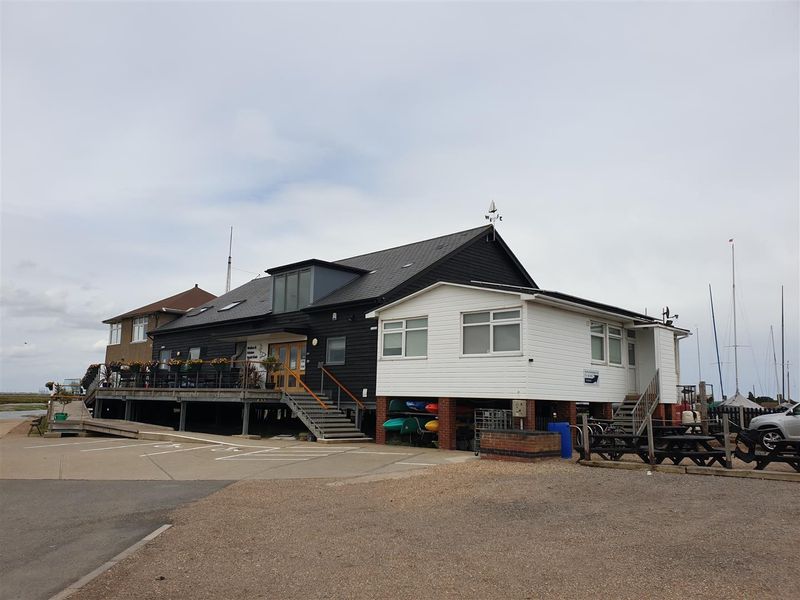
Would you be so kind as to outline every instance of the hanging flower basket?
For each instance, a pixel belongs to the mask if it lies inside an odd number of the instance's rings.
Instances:
[[[180,359],[170,358],[167,363],[171,372],[179,372],[186,362]]]

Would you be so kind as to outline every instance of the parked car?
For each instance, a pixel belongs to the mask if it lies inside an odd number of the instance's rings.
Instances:
[[[797,404],[781,412],[757,416],[750,421],[749,428],[751,430],[758,431],[760,440],[763,447],[768,450],[773,450],[775,447],[775,441],[783,439],[794,440],[800,440],[800,404]]]

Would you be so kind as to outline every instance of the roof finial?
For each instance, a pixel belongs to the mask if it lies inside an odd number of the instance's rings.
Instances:
[[[502,217],[497,209],[494,201],[491,200],[487,216],[486,214],[485,219],[489,221],[492,226],[493,242],[496,238],[495,227],[495,221],[502,221]]]

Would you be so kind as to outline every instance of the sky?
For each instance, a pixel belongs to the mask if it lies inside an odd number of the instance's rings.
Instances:
[[[82,376],[88,363],[102,361],[109,334],[102,320],[198,284],[216,294],[224,292],[229,226],[233,226],[234,287],[274,266],[313,257],[333,260],[479,226],[492,199],[504,217],[497,229],[539,285],[658,316],[666,305],[680,316],[675,324],[699,333],[681,345],[682,384],[718,380],[707,286],[713,286],[725,392],[734,391],[730,238],[735,238],[740,389],[773,396],[777,385],[769,326],[780,364],[780,286],[785,286],[785,345],[793,397],[797,398],[800,370],[798,305],[800,268],[799,3],[765,2],[306,3],[222,2],[2,3],[2,244],[0,314],[0,391],[34,391],[50,380]]]

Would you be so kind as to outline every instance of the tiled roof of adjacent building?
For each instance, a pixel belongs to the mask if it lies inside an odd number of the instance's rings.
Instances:
[[[185,312],[190,309],[204,304],[217,297],[212,294],[200,288],[196,283],[195,286],[189,289],[174,295],[157,301],[108,319],[103,321],[103,323],[112,323],[127,318],[147,315],[159,312],[173,312],[180,313]]]

